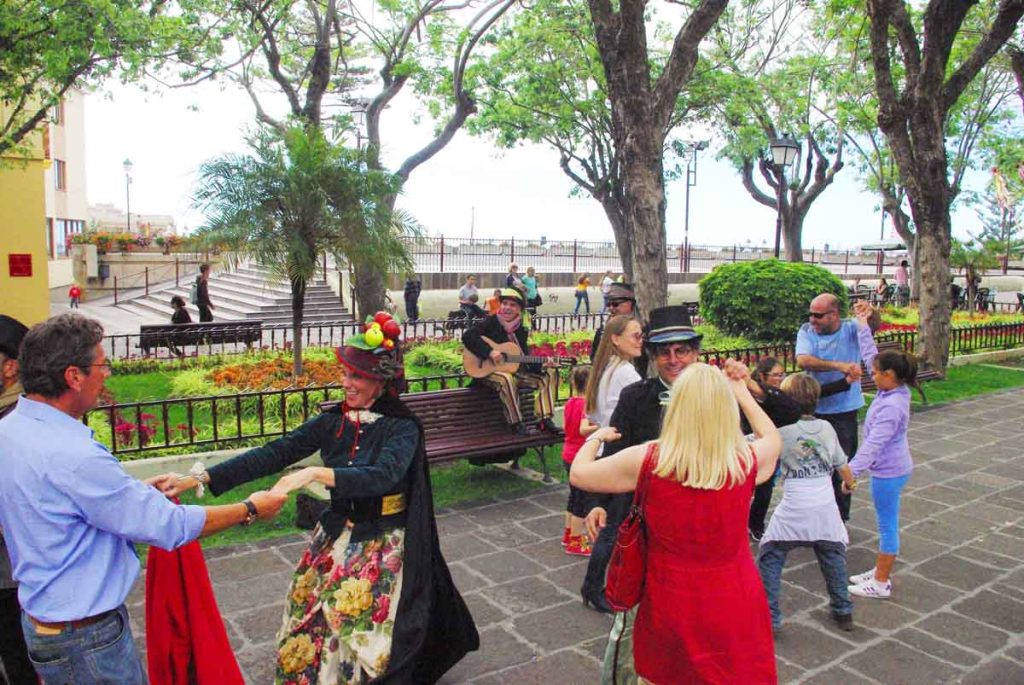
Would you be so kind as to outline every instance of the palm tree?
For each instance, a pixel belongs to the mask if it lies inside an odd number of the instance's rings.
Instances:
[[[280,132],[265,128],[248,138],[249,154],[228,154],[202,163],[193,202],[208,218],[197,233],[208,244],[222,245],[254,258],[290,282],[293,317],[294,374],[302,373],[302,324],[306,284],[316,276],[319,254],[331,253],[340,264],[341,259],[371,264],[385,273],[410,269],[413,265],[400,238],[418,232],[418,226],[409,216],[391,209],[386,198],[396,192],[399,184],[387,173],[367,170],[361,152],[332,145],[318,128],[295,126]]]

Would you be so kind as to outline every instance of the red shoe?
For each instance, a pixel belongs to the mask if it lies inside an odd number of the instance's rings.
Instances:
[[[584,535],[572,536],[565,550],[568,555],[589,557],[591,554],[591,549],[588,537]]]
[[[564,530],[563,536],[560,544],[564,547],[568,546],[571,539],[570,528],[566,527]]]

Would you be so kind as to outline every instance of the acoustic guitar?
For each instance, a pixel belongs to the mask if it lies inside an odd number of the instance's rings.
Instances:
[[[468,376],[475,378],[484,378],[497,371],[514,374],[521,364],[542,364],[554,361],[560,365],[575,363],[575,357],[555,357],[531,355],[524,355],[516,342],[498,343],[484,336],[480,338],[494,349],[502,352],[504,361],[496,364],[491,358],[481,359],[468,349],[463,350],[463,367]]]

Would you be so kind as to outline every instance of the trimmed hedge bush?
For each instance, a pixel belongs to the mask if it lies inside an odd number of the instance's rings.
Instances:
[[[814,296],[830,291],[840,299],[841,313],[845,315],[848,302],[846,290],[839,278],[827,270],[812,264],[783,262],[773,258],[751,262],[719,265],[699,283],[701,312],[704,319],[728,334],[765,342],[794,340],[801,324],[807,321],[807,307]]]

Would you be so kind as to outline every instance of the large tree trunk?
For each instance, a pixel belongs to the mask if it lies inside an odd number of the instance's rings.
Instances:
[[[949,355],[950,322],[951,312],[949,292],[949,256],[950,252],[949,225],[932,227],[927,231],[921,231],[918,238],[921,264],[921,286],[919,303],[920,315],[920,347],[916,351],[918,356],[929,367],[944,374]]]
[[[625,208],[614,197],[604,197],[600,201],[613,232],[622,267],[622,271],[625,275],[626,281],[635,284],[633,260],[633,234],[626,228],[625,215]]]
[[[626,216],[626,231],[633,235],[633,263],[634,291],[641,316],[646,320],[652,309],[664,306],[667,301],[667,268],[665,242],[665,196],[660,131],[636,128],[633,135],[625,141],[624,168],[625,191],[629,210]]]
[[[353,315],[359,321],[378,311],[386,310],[386,275],[372,265],[354,262],[355,279],[355,299]],[[397,199],[397,195],[391,195],[384,200],[383,204],[385,204],[389,213],[393,212]]]
[[[803,262],[802,241],[802,228],[807,211],[794,210],[792,203],[785,203],[783,210],[782,239],[783,237],[785,259],[790,262]]]

